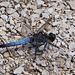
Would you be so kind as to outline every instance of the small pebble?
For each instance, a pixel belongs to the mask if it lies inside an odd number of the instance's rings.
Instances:
[[[1,15],[1,17],[3,20],[7,20],[8,16],[6,15]]]
[[[59,22],[54,22],[53,21],[52,26],[56,26],[59,25]]]
[[[74,50],[75,48],[75,42],[71,42],[69,45],[69,49],[72,50]]]
[[[49,75],[49,72],[45,70],[43,70],[42,73],[42,75]]]
[[[75,10],[75,1],[74,0],[72,1],[68,1],[66,2],[70,5],[71,9]]]
[[[60,47],[61,45],[61,43],[59,42],[57,42],[57,46]]]
[[[12,8],[8,8],[7,11],[8,14],[11,14],[15,12],[16,10]]]
[[[1,1],[0,6],[8,7],[10,3],[5,1],[3,2],[2,3]]]
[[[14,74],[21,74],[23,72],[24,68],[23,67],[19,67],[14,70]]]
[[[38,9],[39,8],[40,8],[42,4],[43,6],[44,2],[43,0],[39,0],[37,1],[36,1]]]
[[[2,55],[6,58],[10,57],[9,56],[9,53],[7,52],[6,52]]]

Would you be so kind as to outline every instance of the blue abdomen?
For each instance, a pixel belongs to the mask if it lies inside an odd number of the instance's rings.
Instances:
[[[28,37],[23,40],[18,41],[5,44],[1,45],[0,46],[1,47],[7,47],[19,45],[26,44],[30,42],[32,40],[30,39],[32,38]]]

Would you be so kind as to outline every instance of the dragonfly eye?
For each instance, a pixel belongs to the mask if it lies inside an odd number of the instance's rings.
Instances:
[[[52,43],[56,38],[56,35],[52,33],[51,34],[50,32],[48,37]]]

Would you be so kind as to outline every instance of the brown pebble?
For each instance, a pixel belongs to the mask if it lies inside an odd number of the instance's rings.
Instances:
[[[6,52],[2,55],[6,58],[9,57],[9,53],[7,52]]]

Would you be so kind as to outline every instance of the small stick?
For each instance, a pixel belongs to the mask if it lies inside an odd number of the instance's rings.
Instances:
[[[28,1],[29,0],[24,0],[24,3],[27,3]]]
[[[11,52],[8,48],[7,46],[6,48],[8,51],[11,57],[12,56],[13,56]],[[6,43],[1,37],[0,35],[0,38],[4,44]]]

